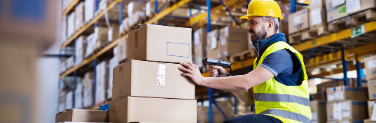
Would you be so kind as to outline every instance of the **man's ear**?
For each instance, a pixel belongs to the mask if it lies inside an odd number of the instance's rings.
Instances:
[[[272,21],[268,21],[268,24],[267,31],[271,31],[274,25],[274,22]]]

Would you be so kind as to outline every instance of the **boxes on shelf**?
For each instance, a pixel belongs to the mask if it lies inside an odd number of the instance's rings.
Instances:
[[[95,2],[97,1],[93,0],[85,0],[84,11],[85,9],[84,13],[85,13],[84,17],[85,21],[85,25],[87,23],[94,18],[95,8]]]
[[[108,41],[110,42],[115,40],[119,38],[120,37],[119,26],[117,25],[118,26],[114,26],[108,30]]]
[[[173,62],[192,62],[191,49],[191,42],[192,31],[190,28],[172,27],[163,26],[157,25],[145,25],[138,29],[129,33],[127,43],[127,59],[144,60],[154,61]]]
[[[207,40],[206,35],[207,35],[206,31],[206,28],[201,28],[197,30],[194,33],[194,52],[195,58],[194,56],[194,61],[193,63],[197,65],[199,68],[203,67],[202,60],[203,59],[206,57],[206,41],[207,43],[206,38]]]
[[[130,17],[134,16],[134,12],[135,13],[138,11],[142,11],[144,8],[145,3],[141,2],[137,2],[133,1],[133,2],[128,3],[128,8],[127,6],[128,11],[126,12],[128,12],[128,16]]]
[[[326,93],[326,89],[329,88],[333,87],[340,86],[344,85],[344,82],[343,81],[331,80],[333,81],[325,82],[321,83],[317,85],[317,93]]]
[[[108,86],[106,90],[107,96],[106,95],[107,99],[108,99],[112,98],[113,82],[113,77],[114,79],[113,74],[114,76],[113,71],[113,70],[115,67],[119,65],[119,63],[117,59],[117,57],[112,57],[109,61],[109,71],[108,82]]]
[[[68,38],[67,32],[68,28],[67,30],[68,27],[67,22],[68,24],[67,20],[68,22],[68,16],[67,15],[63,17],[62,16],[61,27],[61,43],[63,44]]]
[[[325,123],[362,123],[365,121],[361,120],[353,120],[349,119],[351,120],[347,120],[333,121],[329,121]]]
[[[367,82],[368,88],[368,90],[369,100],[373,100],[376,99],[376,79],[374,80],[370,80]]]
[[[342,86],[338,86],[336,87],[328,88],[327,91],[327,101],[330,102],[346,100],[367,101],[368,99],[368,94],[367,96],[368,90],[368,89],[364,87],[354,87]]]
[[[146,19],[146,17],[145,12],[141,11],[136,11],[133,15],[129,17],[128,22],[128,26],[131,27],[135,26],[136,25],[141,23],[141,21]]]
[[[189,9],[187,8],[178,8],[176,9],[169,14],[172,16],[185,17],[189,17]]]
[[[348,15],[348,13],[346,13],[346,8],[345,1],[331,0],[326,0],[327,19],[327,22],[330,22],[337,19],[342,18]]]
[[[55,122],[63,122],[67,121],[74,122],[108,122],[109,120],[109,115],[108,111],[93,110],[83,109],[70,109],[63,111],[56,114],[56,117]]]
[[[207,57],[210,58],[217,59],[221,59],[222,57],[221,58],[221,53],[220,40],[218,40],[219,34],[218,35],[218,30],[212,30],[211,32],[207,33]]]
[[[322,93],[311,94],[314,101],[315,100],[326,101],[327,100],[326,93],[326,92]]]
[[[208,123],[209,121],[208,117],[209,107],[197,106],[197,123]],[[219,107],[221,107],[221,109],[225,114],[227,118],[232,118],[233,116],[232,105],[228,102],[219,102],[218,100],[217,104],[218,102]],[[224,116],[222,114],[218,109],[218,108],[213,105],[212,110],[213,108],[213,123],[221,123],[225,121],[226,120]]]
[[[146,2],[145,8],[146,12],[146,16],[151,17],[149,16],[153,16],[155,12],[154,13],[155,7],[155,3],[153,2],[148,2],[147,4]],[[164,2],[158,2],[158,8],[162,8],[162,7],[164,4]],[[157,10],[160,11],[162,10]]]
[[[310,25],[309,25],[311,30],[313,29],[317,29],[317,34],[321,34],[327,31],[328,30],[327,21],[326,9],[324,1],[318,0],[317,0],[314,2],[309,4],[309,21]]]
[[[83,108],[83,84],[84,83],[80,82],[78,84],[77,82],[75,93],[75,106],[74,108],[78,109]]]
[[[120,33],[123,34],[130,31],[129,20],[128,16],[127,18],[126,18],[122,20],[122,24],[120,26]]]
[[[87,36],[85,36],[81,35],[77,40],[76,38],[75,47],[75,66],[78,66],[85,58],[86,51],[87,47]]]
[[[346,13],[351,14],[359,12],[367,9],[376,8],[376,0],[348,0],[350,1],[346,1]]]
[[[95,96],[96,94],[95,102],[96,106],[98,104],[103,104],[103,102],[107,100],[106,96],[106,92],[108,85],[108,75],[109,71],[108,66],[108,61],[103,61],[97,65],[96,68],[96,89]]]
[[[339,120],[351,120],[349,119],[356,120],[363,120],[368,118],[367,104],[366,101],[362,101],[344,100],[346,101],[332,102],[328,102],[327,105],[327,115],[328,121]]]
[[[96,49],[100,48],[108,42],[108,32],[109,28],[105,27],[99,27],[99,26],[94,29],[94,33],[95,49]]]
[[[74,0],[66,0],[61,2],[64,2],[62,3],[63,5],[63,11],[65,11],[68,7],[73,1]]]
[[[365,72],[367,82],[369,80],[371,80],[376,79],[376,54],[375,56],[369,57],[364,59],[365,67]]]
[[[68,16],[67,25],[67,36],[68,38],[72,36],[75,32],[76,28],[75,27],[75,12],[73,12]]]
[[[116,53],[115,55],[117,58],[118,62],[124,61],[127,57],[126,58],[127,52],[126,48],[127,50],[126,45],[127,37],[122,37],[119,41],[116,49]]]
[[[85,73],[83,81],[83,107],[88,107],[93,106],[93,85],[94,73],[92,72],[88,72],[86,73]]]
[[[73,91],[67,91],[66,94],[65,107],[66,109],[70,109],[73,108]]]
[[[85,21],[84,18],[85,13],[84,12],[84,2],[80,2],[76,5],[78,6],[75,8],[75,30],[79,30],[81,27],[85,25],[84,22]]]
[[[243,28],[236,28],[227,26],[227,27],[220,29],[219,32],[220,33],[219,37],[221,49],[221,57],[224,58],[228,56],[234,55],[238,53],[242,53],[244,51],[248,50],[248,30]]]
[[[62,73],[67,70],[66,65],[66,58],[62,58],[60,59],[60,63],[59,67],[60,73]]]
[[[69,69],[73,67],[74,67],[75,63],[74,65],[75,61],[74,63],[74,56],[69,57],[66,61],[66,68]]]
[[[327,121],[326,108],[326,103],[328,102],[315,100],[314,101],[310,101],[310,105],[312,114],[312,117],[311,122],[322,123],[326,122]]]
[[[134,97],[126,97],[116,101],[112,101],[109,103],[110,109],[109,108],[110,116],[110,122],[117,123],[138,122],[151,122],[149,121],[158,122],[176,122],[195,123],[197,120],[197,100],[190,100],[170,99],[156,98]]]
[[[309,27],[309,10],[306,8],[289,15],[288,19],[289,23],[289,34],[295,33],[300,31],[307,30]]]
[[[180,64],[167,63],[153,62],[142,61],[136,60],[131,60],[118,66],[114,70],[114,75],[113,92],[112,99],[116,99],[125,97],[129,96],[146,97],[159,97],[168,98],[191,99],[195,99],[195,86],[189,78],[184,77],[179,74],[183,73],[177,68],[181,66]],[[149,76],[151,77],[145,77],[145,75]]]
[[[90,34],[86,39],[87,43],[86,49],[85,58],[87,58],[94,52],[95,46],[95,42],[96,42],[95,38],[95,34],[94,33]]]
[[[367,101],[368,115],[369,118],[371,118],[373,114],[374,106],[376,102],[376,100],[370,100],[368,101]]]

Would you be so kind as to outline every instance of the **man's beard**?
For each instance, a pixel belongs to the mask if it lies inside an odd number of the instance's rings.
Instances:
[[[257,43],[257,41],[261,39],[266,39],[264,38],[268,35],[267,34],[265,27],[263,27],[260,32],[255,33],[254,30],[249,30],[249,34],[250,33],[255,35],[251,35],[251,39],[252,43]]]

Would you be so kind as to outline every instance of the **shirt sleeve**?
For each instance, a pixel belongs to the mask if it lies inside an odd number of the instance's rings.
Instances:
[[[265,58],[260,66],[264,67],[265,68],[274,74],[274,76],[276,76],[281,73],[291,73],[293,69],[293,62],[292,55],[285,49],[283,49],[270,54],[267,56]]]

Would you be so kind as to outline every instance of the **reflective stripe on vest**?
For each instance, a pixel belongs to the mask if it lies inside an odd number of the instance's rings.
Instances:
[[[291,112],[282,110],[274,109],[268,109],[270,110],[266,110],[258,114],[272,114],[272,115],[281,117],[290,119],[303,122],[304,123],[310,123],[310,118],[298,113]]]
[[[310,102],[309,98],[306,98],[293,95],[283,94],[276,94],[260,93],[254,93],[255,102],[256,101],[261,101],[278,102],[291,102],[307,106],[310,106]]]

